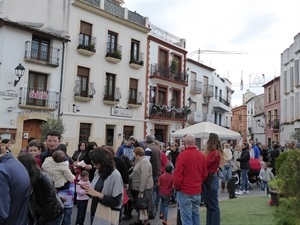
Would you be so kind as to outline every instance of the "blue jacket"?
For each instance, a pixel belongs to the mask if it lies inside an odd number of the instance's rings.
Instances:
[[[13,156],[7,154],[0,157],[0,225],[27,225],[27,220],[29,205],[29,199],[31,188],[29,177],[27,171],[21,163],[13,158]]]
[[[124,154],[125,155],[127,155],[130,160],[133,160],[134,156],[133,149],[134,151],[134,147],[133,146],[129,146],[126,144],[122,144],[124,145],[120,146],[116,154],[118,156],[120,156]]]

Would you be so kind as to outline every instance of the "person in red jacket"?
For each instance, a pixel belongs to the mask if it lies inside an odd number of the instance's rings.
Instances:
[[[177,200],[179,205],[181,217],[181,221],[183,225],[189,224],[190,225],[200,225],[200,218],[199,207],[201,199],[202,186],[202,182],[206,179],[208,173],[206,163],[205,157],[202,152],[201,153],[195,144],[195,137],[191,134],[187,134],[185,141],[185,150],[180,153],[177,158],[176,165],[173,177],[174,179],[174,187],[177,191]]]

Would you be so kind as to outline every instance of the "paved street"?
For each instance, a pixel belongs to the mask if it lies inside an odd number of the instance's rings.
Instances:
[[[252,191],[251,189],[249,194],[240,195],[236,195],[237,198],[240,198],[252,196],[262,196],[266,194],[259,188],[255,186],[257,185],[252,185],[253,189]],[[177,208],[169,208],[169,215],[168,224],[171,225],[176,225],[176,220]],[[134,222],[137,216],[137,214],[134,210],[133,213],[133,218],[130,220],[121,222],[120,225],[128,225],[133,222]],[[154,220],[150,220],[150,224],[153,225],[162,225],[161,220],[157,214],[156,217]],[[223,193],[220,193],[219,196],[220,201],[223,201],[230,200],[227,192]],[[72,218],[72,225],[76,224],[75,223],[76,214],[77,210],[75,206],[73,211]],[[204,216],[201,212],[203,208],[201,206],[200,209],[200,216]]]

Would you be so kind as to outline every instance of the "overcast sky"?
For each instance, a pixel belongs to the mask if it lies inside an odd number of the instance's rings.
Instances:
[[[178,37],[186,39],[188,53],[188,57],[198,61],[197,50],[209,50],[230,52],[237,51],[249,54],[212,54],[200,53],[200,62],[215,68],[218,74],[229,79],[232,84],[232,88],[235,92],[233,95],[232,106],[242,105],[242,95],[248,89],[258,94],[263,92],[262,87],[250,87],[248,83],[253,83],[254,78],[263,82],[263,74],[265,74],[265,82],[268,82],[276,76],[280,76],[280,54],[293,43],[295,37],[300,31],[300,0],[183,0],[126,0],[123,6],[144,16],[149,17],[150,22],[156,26],[161,28]],[[241,77],[243,77],[244,89],[240,90]]]

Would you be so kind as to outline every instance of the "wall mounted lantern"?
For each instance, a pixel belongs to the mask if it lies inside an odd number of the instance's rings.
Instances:
[[[15,69],[15,75],[16,75],[18,79],[14,81],[14,87],[17,85],[23,75],[24,75],[25,69],[20,62],[19,64]]]

